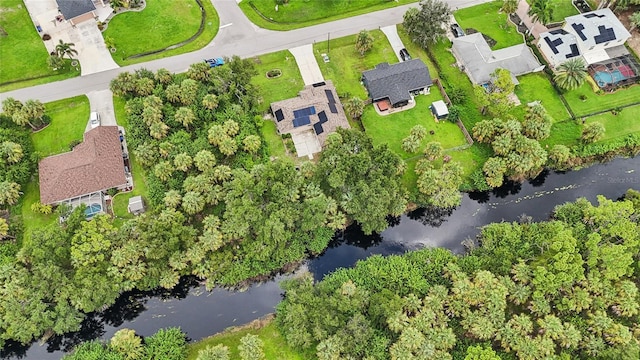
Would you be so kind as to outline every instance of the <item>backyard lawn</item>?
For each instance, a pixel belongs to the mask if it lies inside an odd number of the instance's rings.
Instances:
[[[622,109],[616,116],[609,112],[590,117],[586,121],[587,123],[596,122],[602,123],[605,127],[605,134],[602,140],[607,140],[618,137],[623,137],[631,133],[640,132],[640,105],[634,106]]]
[[[356,96],[362,99],[367,99],[367,94],[366,89],[361,85],[360,81],[363,71],[372,69],[378,64],[384,62],[393,63],[397,63],[398,59],[385,35],[379,30],[369,32],[374,38],[373,48],[362,57],[356,50],[355,45],[356,35],[349,36],[330,40],[330,62],[326,63],[322,60],[321,53],[327,53],[327,41],[314,44],[313,49],[320,68],[325,79],[332,80],[340,97],[348,97]]]
[[[228,347],[230,354],[230,359],[240,359],[238,348],[241,338],[248,334],[253,334],[259,336],[263,343],[263,350],[266,359],[277,359],[298,360],[315,358],[315,351],[310,351],[305,353],[292,349],[286,342],[276,327],[275,323],[272,319],[263,327],[259,329],[243,329],[236,331],[229,331],[218,334],[188,345],[188,351],[187,360],[196,360],[198,356],[198,351],[207,347],[221,344]]]
[[[70,151],[70,146],[71,142],[77,140],[81,141],[88,121],[90,110],[88,98],[83,95],[75,97],[61,100],[45,104],[45,113],[51,117],[51,123],[44,129],[31,135],[35,150],[43,157]]]
[[[0,34],[0,91],[5,91],[52,81],[60,80],[79,75],[79,71],[68,67],[64,70],[53,71],[47,64],[48,53],[22,1],[18,0],[2,0],[0,7],[0,28],[4,30],[6,34]],[[15,82],[33,78],[40,78],[27,83]]]
[[[281,137],[277,132],[275,121],[265,120],[261,129],[262,135],[268,147],[270,156],[274,157],[285,158],[286,154],[285,146]]]
[[[264,112],[268,111],[270,107],[270,103],[294,97],[303,89],[304,85],[300,72],[294,57],[288,50],[281,51],[260,56],[256,58],[255,65],[258,75],[252,78],[252,83],[260,87],[263,100],[259,110]],[[266,74],[270,71],[275,69],[280,70],[282,75],[275,78],[268,78]]]
[[[377,114],[373,105],[368,105],[362,117],[362,122],[366,132],[372,139],[375,146],[386,142],[391,150],[405,159],[420,155],[422,153],[408,153],[401,149],[402,140],[409,135],[411,128],[416,125],[421,125],[426,128],[428,133],[421,142],[420,152],[428,142],[437,141],[441,143],[444,149],[458,147],[466,144],[464,136],[457,125],[447,120],[436,122],[429,108],[432,102],[442,98],[436,86],[432,86],[430,95],[420,95],[415,97],[416,105],[413,109],[406,110],[383,116]],[[434,131],[434,135],[430,135],[429,131]]]
[[[133,153],[133,149],[128,148],[130,160],[131,170],[133,176],[134,186],[133,190],[129,192],[117,194],[113,199],[112,203],[112,207],[114,214],[117,218],[133,218],[133,215],[128,212],[128,201],[131,197],[140,195],[144,199],[147,195],[147,189],[145,172],[141,165],[138,164]],[[124,99],[114,96],[114,108],[117,124],[125,128],[125,137],[128,129],[128,120],[126,116],[125,105],[126,101]]]
[[[570,116],[560,97],[555,90],[546,76],[543,72],[538,72],[525,75],[518,78],[519,84],[516,88],[515,92],[521,102],[523,107],[526,107],[529,102],[540,101],[543,106],[556,122],[567,120]]]
[[[636,85],[626,88],[620,89],[613,93],[608,93],[601,95],[596,94],[589,83],[585,82],[582,86],[565,94],[565,98],[576,116],[579,117],[591,114],[595,112],[607,110],[622,106],[629,105],[640,101],[640,85]],[[584,101],[579,98],[583,95],[587,98]]]
[[[491,49],[500,49],[519,44],[524,43],[523,37],[512,23],[507,20],[507,15],[500,11],[503,1],[494,1],[488,3],[458,10],[454,12],[454,16],[459,25],[465,30],[472,28],[490,37],[496,41],[496,45]]]
[[[550,136],[540,142],[547,151],[551,149],[555,145],[564,145],[568,147],[572,147],[578,145],[581,136],[582,126],[574,120],[567,120],[560,122],[554,122],[551,128]]]
[[[108,26],[102,35],[106,38],[111,37],[114,41],[117,50],[113,55],[114,61],[122,66],[180,54],[199,49],[208,44],[216,34],[219,28],[219,18],[210,1],[202,1],[206,14],[203,33],[192,42],[181,47],[156,54],[132,59],[126,59],[130,56],[150,51],[162,49],[188,39],[197,33],[201,19],[201,12],[195,0],[180,1],[168,0],[156,0],[146,2],[146,8],[140,12],[134,11],[119,14],[109,21]],[[211,56],[219,56],[228,54],[211,54]]]
[[[33,178],[22,190],[24,194],[21,199],[21,212],[24,229],[24,240],[28,240],[32,231],[39,229],[42,229],[48,225],[52,224],[57,220],[57,216],[53,214],[46,215],[35,212],[31,210],[31,205],[40,201],[39,184],[37,173]]]
[[[553,10],[552,17],[552,22],[560,22],[564,21],[564,18],[569,16],[576,15],[580,12],[576,9],[573,5],[571,0],[546,0],[553,4],[552,5]],[[528,4],[532,2],[532,0],[527,0]]]
[[[417,2],[419,0],[397,0],[393,1],[383,0],[361,0],[355,1],[333,0],[319,0],[289,1],[285,4],[280,5],[276,8],[274,0],[252,0],[239,2],[239,7],[252,22],[263,28],[274,30],[289,30],[304,27],[363,14],[396,6]]]

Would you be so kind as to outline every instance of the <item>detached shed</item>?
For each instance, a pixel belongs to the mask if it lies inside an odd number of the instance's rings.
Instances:
[[[135,215],[138,215],[145,212],[145,209],[143,200],[141,196],[135,196],[129,199],[128,209],[129,213],[131,213]]]
[[[448,116],[449,113],[448,108],[444,101],[440,100],[433,102],[430,108],[431,108],[432,113],[435,115],[437,119],[442,119]]]

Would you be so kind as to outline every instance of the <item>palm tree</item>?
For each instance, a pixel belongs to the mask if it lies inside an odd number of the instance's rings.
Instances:
[[[22,108],[22,112],[24,112],[27,117],[30,125],[33,129],[33,126],[30,121],[37,120],[36,124],[42,124],[42,119],[45,114],[45,107],[43,103],[38,100],[34,100],[30,99],[25,102]]]
[[[213,167],[216,163],[216,159],[213,153],[207,150],[201,150],[195,155],[194,160],[195,165],[198,170],[203,171],[207,170],[208,168]]]
[[[21,194],[20,189],[20,185],[14,182],[6,181],[2,181],[4,182],[0,182],[0,205],[12,205],[16,204]]]
[[[515,13],[518,7],[519,0],[503,0],[503,4],[501,10],[504,12],[509,15]]]
[[[374,40],[373,36],[367,31],[365,30],[361,30],[357,36],[355,46],[356,50],[360,53],[361,56],[365,56],[363,55],[372,48]]]
[[[209,110],[215,110],[218,106],[218,99],[216,95],[212,94],[207,94],[203,97],[202,101],[202,105]]]
[[[146,143],[141,144],[134,150],[134,154],[141,165],[148,167],[152,165],[156,162],[157,158],[157,150],[152,143],[144,142]]]
[[[184,172],[187,172],[191,166],[193,162],[193,160],[191,156],[186,153],[181,153],[177,155],[176,155],[174,159],[174,164],[176,168],[176,169],[180,170]]]
[[[228,347],[221,344],[218,344],[214,346],[209,346],[199,351],[196,360],[228,360],[230,359],[229,355],[229,351]]]
[[[20,101],[15,99],[11,97],[7,97],[3,102],[2,100],[2,112],[6,115],[10,117],[11,117],[22,109],[23,105]]]
[[[362,100],[358,97],[351,97],[345,104],[345,110],[348,115],[353,119],[358,119],[362,116],[364,109],[364,101]]]
[[[10,141],[4,141],[0,149],[10,163],[17,163],[22,159],[23,155],[23,150],[20,144],[15,143]]]
[[[154,175],[159,179],[163,181],[168,181],[171,176],[174,170],[174,168],[172,164],[168,161],[163,161],[155,165],[154,170]]]
[[[235,121],[230,119],[226,121],[225,121],[223,125],[224,130],[227,134],[229,137],[233,137],[238,133],[239,129],[239,124]]]
[[[544,25],[552,21],[553,13],[553,7],[551,1],[547,0],[533,0],[533,1],[529,10],[527,14],[531,16],[533,22],[539,22]]]
[[[156,72],[155,76],[155,80],[160,83],[163,84],[167,84],[171,82],[173,78],[173,76],[167,69],[163,68],[162,68]]]
[[[194,113],[190,108],[186,107],[180,107],[176,112],[174,116],[175,120],[180,123],[188,130],[189,130],[189,125],[191,125],[196,119],[196,117]]]
[[[635,12],[629,16],[629,20],[632,26],[630,30],[631,31],[635,30],[636,28],[640,27],[640,11]]]
[[[229,156],[234,155],[237,150],[237,145],[236,141],[232,138],[228,136],[221,141],[219,145],[219,149],[224,155]]]
[[[9,226],[5,218],[1,217],[0,218],[0,240],[1,240],[8,236],[9,232]]]
[[[160,121],[155,121],[157,122],[152,123],[150,127],[149,126],[151,136],[156,139],[161,139],[165,137],[167,135],[169,128],[167,125]]]
[[[202,211],[204,209],[205,203],[204,198],[199,193],[195,192],[187,192],[184,196],[182,200],[182,207],[184,211],[188,214],[192,215]]]
[[[442,154],[443,149],[440,143],[435,141],[434,141],[427,143],[427,144],[424,150],[424,154],[426,158],[430,161],[432,161],[440,157]]]
[[[77,55],[78,51],[73,48],[76,45],[73,43],[65,43],[61,38],[56,46],[55,51],[60,57],[68,56],[70,60],[71,59],[73,58],[73,55]]]
[[[584,61],[580,56],[569,60],[563,63],[557,67],[554,79],[559,87],[565,90],[571,90],[580,87],[584,82],[587,76],[586,65]]]
[[[169,208],[175,209],[181,204],[182,198],[181,193],[177,190],[173,189],[166,192],[163,200],[165,205]]]
[[[601,139],[604,135],[606,130],[603,124],[599,122],[594,122],[587,124],[583,127],[581,138],[584,143],[592,143],[597,141]]]
[[[256,135],[248,135],[243,141],[243,149],[248,152],[253,154],[253,153],[257,152],[260,147],[261,143],[260,137]]]

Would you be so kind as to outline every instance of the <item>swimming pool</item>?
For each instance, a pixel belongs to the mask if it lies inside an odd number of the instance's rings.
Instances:
[[[99,213],[102,211],[102,205],[98,203],[94,203],[92,204],[87,206],[87,207],[85,210],[85,216],[86,218],[90,218]]]
[[[599,71],[595,73],[593,77],[596,82],[600,87],[604,87],[611,84],[614,84],[626,79],[626,77],[619,70],[615,70],[610,72]]]

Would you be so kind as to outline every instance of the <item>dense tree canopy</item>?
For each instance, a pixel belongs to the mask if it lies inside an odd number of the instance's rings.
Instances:
[[[413,42],[425,49],[445,35],[446,31],[446,26],[450,21],[451,11],[448,4],[439,0],[424,0],[420,2],[420,8],[411,7],[404,15],[403,22],[404,27]]]
[[[557,207],[551,220],[538,223],[496,223],[484,227],[479,239],[481,246],[466,256],[456,257],[442,249],[427,249],[389,257],[372,256],[350,269],[337,271],[315,285],[310,278],[292,280],[285,284],[285,300],[278,306],[277,321],[289,344],[304,349],[315,348],[320,359],[339,358],[399,359],[435,358],[440,359],[534,359],[559,358],[636,359],[639,354],[640,297],[638,293],[639,259],[640,252],[639,193],[630,190],[626,200],[616,202],[600,197],[596,206],[583,199]]]

